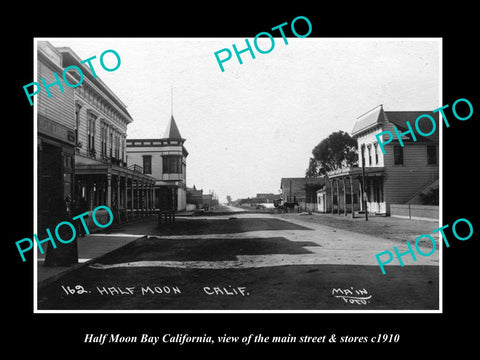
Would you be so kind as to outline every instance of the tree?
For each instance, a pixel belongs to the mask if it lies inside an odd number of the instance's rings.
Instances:
[[[232,199],[230,195],[226,195],[228,196],[226,197],[228,205],[230,205],[232,201]]]
[[[308,168],[307,168],[305,176],[307,178],[314,178],[318,176],[319,175],[319,171],[318,167],[317,162],[313,157],[310,157],[309,162]]]
[[[357,142],[347,133],[343,131],[332,132],[327,138],[324,139],[312,150],[313,158],[316,162],[319,168],[318,173],[320,175],[325,174],[329,171],[336,170],[345,167],[357,165],[358,160],[357,147]],[[313,162],[310,159],[310,164]]]

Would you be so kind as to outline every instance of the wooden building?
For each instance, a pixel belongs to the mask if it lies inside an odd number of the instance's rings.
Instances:
[[[280,186],[281,192],[281,199],[286,203],[294,203],[303,209],[316,210],[314,204],[316,204],[316,190],[324,186],[325,181],[323,177],[313,178],[298,177],[294,178],[282,178]]]
[[[123,222],[135,217],[151,213],[153,209],[153,193],[154,179],[142,172],[138,164],[127,167],[125,146],[127,126],[133,121],[124,104],[108,87],[99,77],[95,78],[88,67],[81,60],[72,49],[65,47],[59,47],[55,49],[61,54],[63,68],[75,65],[82,70],[84,77],[81,86],[74,88],[72,103],[72,117],[74,132],[75,156],[75,180],[74,195],[77,204],[85,203],[87,210],[92,210],[100,205],[106,205],[111,209],[117,222]],[[78,78],[71,83],[80,82]]]
[[[49,97],[44,89],[36,97],[37,131],[37,210],[38,214],[37,223],[38,234],[40,239],[47,238],[46,228],[53,229],[58,223],[69,219],[71,215],[74,197],[73,187],[75,170],[75,127],[74,104],[74,89],[65,86],[63,93],[58,85],[54,85],[49,88],[51,97]],[[61,54],[49,42],[37,42],[37,82],[41,83],[42,78],[48,84],[56,83],[55,72],[61,78],[63,70]],[[46,251],[45,264],[51,266],[56,265],[65,266],[78,262],[78,257],[76,241],[67,245]],[[74,82],[72,78],[67,74],[67,78]]]
[[[192,189],[187,187],[187,206],[192,204],[192,209],[197,210],[199,210],[203,208],[203,189],[196,189],[196,188],[195,184]]]
[[[438,183],[439,177],[439,155],[438,114],[427,111],[385,111],[381,105],[358,117],[352,132],[352,137],[357,140],[359,152],[359,166],[341,169],[328,173],[327,177],[334,188],[338,186],[346,188],[350,187],[352,192],[358,194],[358,207],[361,212],[365,210],[364,202],[369,213],[386,215],[390,214],[390,204],[418,203],[420,193]],[[410,134],[402,135],[403,147],[395,135],[394,125],[401,134],[408,130],[406,123],[408,121],[414,129],[416,118],[423,114],[427,114],[435,118],[437,130],[431,136],[425,137],[416,134],[415,142]],[[376,135],[384,131],[389,131],[394,135],[394,140],[385,146],[385,155],[381,150],[376,139]],[[430,133],[433,125],[427,121],[419,122],[420,130],[424,133]],[[363,176],[362,165],[365,165],[365,176]],[[338,198],[337,203],[343,200]]]
[[[172,115],[168,123],[163,137],[144,139],[127,139],[127,143],[128,165],[138,163],[143,164],[143,173],[150,175],[155,179],[154,191],[156,200],[154,205],[155,209],[162,211],[182,211],[186,209],[187,201],[186,172],[186,159],[189,153],[184,146],[186,139],[182,138],[174,118]]]

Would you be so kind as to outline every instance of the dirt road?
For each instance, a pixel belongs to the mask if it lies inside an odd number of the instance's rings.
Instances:
[[[438,252],[428,257],[418,257],[415,263],[409,255],[402,258],[407,266],[386,265],[386,275],[382,275],[374,255],[397,246],[400,252],[406,250],[406,246],[386,239],[327,226],[269,214],[247,213],[234,213],[216,216],[178,217],[175,224],[159,226],[152,220],[126,225],[116,230],[126,234],[136,234],[145,236],[66,275],[38,291],[39,309],[170,310],[357,310],[394,310],[399,309],[438,310],[438,285],[439,279]]]

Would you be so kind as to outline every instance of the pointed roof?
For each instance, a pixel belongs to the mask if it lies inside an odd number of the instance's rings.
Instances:
[[[186,140],[181,137],[178,127],[173,116],[174,115],[172,115],[170,120],[165,131],[163,138],[166,139]]]

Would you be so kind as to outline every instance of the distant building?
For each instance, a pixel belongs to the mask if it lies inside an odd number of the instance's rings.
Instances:
[[[195,186],[192,188],[188,188],[187,186],[187,206],[190,205],[194,205],[195,209],[198,210],[203,208],[203,191],[202,189],[198,190]]]
[[[266,193],[258,193],[256,196],[257,201],[260,203],[274,203],[275,200],[277,200],[281,199],[281,195],[280,194]]]
[[[213,194],[203,194],[202,197],[203,209],[207,210],[208,211],[212,209],[213,205]]]
[[[298,177],[296,178],[282,178],[280,186],[281,192],[281,199],[287,203],[297,203],[302,208],[312,210],[316,210],[314,209],[316,202],[316,190],[324,186],[325,180],[323,177],[314,178]]]
[[[396,136],[393,141],[385,146],[385,155],[381,150],[376,139],[376,135],[384,131],[389,131],[395,135],[394,125],[402,133],[408,130],[406,124],[407,120],[413,126],[417,117],[423,114],[428,114],[434,118],[438,129],[438,114],[427,111],[385,111],[381,105],[364,114],[358,118],[352,131],[352,137],[357,140],[359,152],[359,166],[340,169],[328,173],[329,184],[333,184],[333,188],[352,188],[353,192],[358,194],[358,206],[361,211],[365,210],[363,202],[365,198],[368,212],[379,214],[390,214],[390,204],[420,204],[420,194],[439,186],[439,138],[438,131],[427,137],[416,135],[416,142],[412,139],[411,134],[406,134],[401,138],[405,146],[401,146]],[[424,133],[429,133],[433,127],[429,121],[419,122],[420,130]],[[362,192],[362,167],[365,161],[365,188]],[[336,203],[345,202],[337,193]],[[346,203],[343,207],[348,208],[351,204]]]
[[[172,115],[168,123],[163,137],[144,139],[127,139],[127,161],[128,165],[138,163],[143,165],[143,173],[153,176],[155,180],[155,208],[164,211],[182,211],[186,209],[187,199],[186,174],[186,159],[189,153],[184,146],[185,139],[181,136],[173,115]]]

